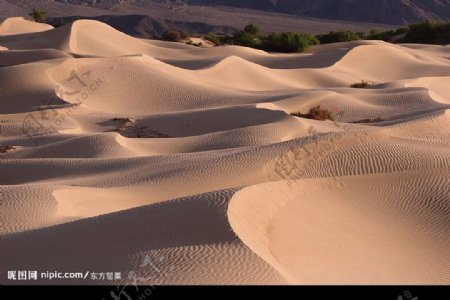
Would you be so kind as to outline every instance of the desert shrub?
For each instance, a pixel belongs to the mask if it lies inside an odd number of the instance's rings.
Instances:
[[[165,41],[178,42],[182,41],[190,37],[189,36],[189,35],[184,32],[176,30],[168,30],[162,33],[161,39]]]
[[[344,42],[358,40],[360,39],[356,33],[349,31],[332,31],[327,34],[324,34],[316,36],[318,40],[319,40],[321,44],[333,43],[340,42]]]
[[[251,23],[250,22],[243,30],[235,31],[235,32],[232,37],[232,42],[233,44],[247,47],[258,48],[261,42],[259,36],[260,32],[259,28],[255,25]]]
[[[196,43],[191,40],[190,40],[186,42],[186,44],[197,47],[203,47],[203,43],[202,42]]]
[[[74,16],[72,17],[54,18],[47,22],[49,24],[55,27],[60,27],[65,25],[70,24],[74,22],[83,18],[83,17]]]
[[[260,42],[256,37],[251,34],[247,33],[243,31],[238,31],[236,32],[235,32],[232,39],[233,43],[233,44],[241,46],[256,48],[260,43]]]
[[[208,41],[215,44],[216,45],[222,45],[223,43],[223,39],[222,37],[217,35],[214,33],[207,33],[203,38]]]
[[[367,39],[367,38],[369,35],[365,32],[357,32],[355,33],[358,39],[361,40]]]
[[[389,41],[394,34],[394,31],[377,32],[373,32],[373,30],[370,34],[365,37],[365,39],[372,40],[376,40]]]
[[[281,33],[273,33],[263,39],[261,47],[263,50],[275,52],[293,53],[298,52],[303,52],[309,49],[313,45],[319,44],[319,41],[313,36],[309,34],[289,32],[285,32]]]
[[[352,88],[366,88],[371,86],[372,84],[367,81],[362,80],[361,82],[352,83],[350,86]]]
[[[439,44],[450,44],[450,23],[446,23],[432,22],[428,21],[421,23],[417,24],[413,24],[408,27],[408,31],[405,37],[400,42],[413,43]]]
[[[320,120],[324,121],[325,120],[329,120],[334,121],[334,117],[332,112],[328,110],[323,108],[319,105],[312,108],[311,108],[307,114],[303,114],[299,112],[290,114],[293,116],[299,117],[316,120]]]
[[[46,11],[34,8],[33,8],[32,12],[28,14],[33,18],[34,22],[45,23],[45,21],[47,13]]]
[[[303,33],[288,32],[276,33],[272,33],[265,37],[258,26],[252,23],[250,23],[241,30],[236,30],[232,36],[219,36],[212,33],[206,35],[203,37],[217,45],[222,45],[229,44],[243,46],[275,52],[294,53],[306,51],[310,46],[320,44],[318,39],[312,35]]]
[[[0,153],[6,153],[11,150],[13,150],[16,148],[12,146],[0,146]]]
[[[243,32],[247,33],[256,37],[257,35],[258,37],[261,33],[261,31],[260,29],[257,25],[253,23],[249,23],[244,27]]]
[[[109,132],[117,132],[124,136],[131,138],[168,138],[171,136],[165,133],[164,133],[157,130],[153,130],[147,126],[140,126],[136,124],[136,120],[132,118],[126,117],[127,118],[121,117],[121,118],[118,117],[111,119],[111,121],[118,122],[117,127],[113,129],[109,130]]]
[[[404,34],[408,32],[408,28],[402,27],[403,28],[399,28],[393,32],[395,33],[393,34],[397,35]]]
[[[370,34],[366,35],[365,39],[374,40],[380,40],[388,42],[393,40],[396,37],[400,35],[404,34],[409,30],[406,28],[399,28],[396,30],[392,30],[381,32],[376,31],[378,30],[372,30],[371,29]]]

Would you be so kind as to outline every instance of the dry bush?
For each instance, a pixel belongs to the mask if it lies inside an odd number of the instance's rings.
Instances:
[[[361,82],[357,82],[350,85],[351,88],[366,88],[371,86],[373,84],[363,80]]]
[[[0,146],[0,153],[6,153],[11,150],[13,150],[16,148],[12,146]]]
[[[334,117],[332,112],[328,110],[323,108],[319,105],[310,109],[308,113],[307,114],[303,114],[299,112],[290,114],[293,116],[310,119],[317,120],[322,120],[320,121],[329,120],[334,121]]]

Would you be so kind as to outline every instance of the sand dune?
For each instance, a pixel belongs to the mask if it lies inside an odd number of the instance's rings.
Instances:
[[[449,178],[448,169],[436,170],[428,172],[419,171],[336,178],[336,182],[330,179],[299,180],[290,186],[285,182],[267,183],[250,187],[235,194],[229,208],[229,218],[234,230],[245,243],[294,284],[351,284],[356,282],[364,284],[447,284],[449,275],[448,248],[450,244],[448,233],[449,193]],[[423,186],[432,187],[432,191],[427,191]]]
[[[316,46],[309,54],[278,54],[234,46],[206,48],[133,38],[97,21],[82,20],[55,29],[16,17],[0,24],[0,252],[0,269],[75,272],[122,272],[122,279],[39,279],[28,284],[132,284],[136,282],[150,284],[449,284],[450,208],[450,51],[448,47],[421,45],[394,45],[374,40]],[[335,121],[321,121],[295,117],[291,113],[305,113],[317,104],[333,113]],[[350,88],[350,84],[363,80],[374,83],[365,89]],[[21,282],[8,280],[5,272],[0,272],[0,283],[16,284]]]
[[[47,31],[48,30],[53,29],[53,26],[46,24],[42,23],[38,23],[27,20],[21,17],[15,17],[13,18],[9,18],[0,23],[0,36],[24,34],[27,33]]]

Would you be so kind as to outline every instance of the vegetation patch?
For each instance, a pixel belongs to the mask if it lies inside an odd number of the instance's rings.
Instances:
[[[65,25],[74,23],[75,21],[85,19],[84,17],[76,16],[72,16],[70,17],[51,18],[48,19],[50,19],[47,23],[55,27],[60,27]]]
[[[47,14],[47,12],[46,11],[34,8],[33,8],[31,13],[28,14],[33,18],[34,22],[45,23],[46,18]]]
[[[188,45],[189,45],[197,47],[202,47],[205,45],[201,42],[196,43],[191,40],[190,40],[185,43]]]
[[[167,134],[163,133],[159,131],[150,129],[148,126],[142,126],[128,125],[124,127],[123,127],[118,130],[118,132],[124,136],[131,138],[169,138],[171,137]]]
[[[7,153],[9,151],[16,149],[15,147],[11,146],[0,146],[0,153]]]
[[[126,137],[133,138],[171,138],[169,135],[156,130],[153,130],[147,126],[139,126],[136,124],[134,119],[130,118],[114,118],[110,121],[119,122],[122,124],[117,128],[110,130],[112,132],[117,132]]]
[[[205,35],[204,34],[203,38],[208,41],[216,45],[221,45],[223,43],[222,40],[223,37],[214,33],[209,33]]]
[[[293,116],[310,119],[317,120],[322,120],[320,121],[329,120],[334,121],[334,117],[332,112],[328,110],[323,108],[319,105],[310,109],[308,113],[306,114],[301,113],[299,112],[290,114]]]
[[[398,40],[402,37],[408,32],[408,28],[403,27],[395,30],[392,30],[380,32],[376,30],[371,30],[369,34],[364,33],[363,38],[363,39],[370,40],[380,40],[388,42],[392,42]]]
[[[261,46],[261,49],[272,52],[276,52],[293,53],[304,52],[308,50],[311,46],[320,44],[318,39],[312,35],[303,33],[289,32],[285,32],[281,33],[273,33],[263,39]]]
[[[361,34],[355,33],[351,31],[331,31],[330,33],[318,35],[317,38],[320,42],[322,44],[334,43],[341,42],[346,42],[358,40],[362,39],[362,38]]]
[[[233,36],[224,38],[224,43],[254,48],[260,48],[261,44],[261,39],[262,37],[260,28],[256,24],[250,23],[245,26],[243,30],[239,30],[234,32]]]
[[[258,26],[252,23],[250,23],[241,30],[236,30],[232,36],[223,35],[219,35],[212,33],[207,34],[203,38],[217,45],[235,45],[248,47],[271,52],[293,53],[306,52],[311,46],[320,44],[319,40],[314,36],[310,34],[294,32],[273,32],[267,35],[264,35]]]
[[[373,85],[375,83],[371,83],[367,81],[362,80],[361,82],[357,82],[350,85],[351,88],[367,88]]]
[[[415,43],[434,44],[445,45],[450,43],[450,22],[446,23],[443,23],[427,21],[422,23],[414,24],[410,25],[406,34],[404,38],[399,42],[408,43]]]
[[[186,33],[182,31],[174,30],[168,30],[162,33],[161,40],[165,41],[176,42],[181,42],[186,40],[189,39],[189,35]]]

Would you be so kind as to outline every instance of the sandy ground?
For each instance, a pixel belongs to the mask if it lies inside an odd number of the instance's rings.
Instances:
[[[55,29],[18,18],[5,21],[0,28],[0,284],[24,284],[7,278],[7,271],[22,270],[81,272],[87,279],[33,279],[26,284],[295,284],[450,284],[450,73],[450,47],[422,45],[395,45],[374,40],[318,46],[307,54],[273,54],[236,46],[201,48],[175,43],[135,39],[99,22],[83,20]],[[319,121],[291,116],[295,111],[305,113],[316,104],[331,111],[337,121]],[[92,273],[121,272],[121,279],[97,278]],[[365,89],[349,88],[350,84],[363,80],[376,83]]]

